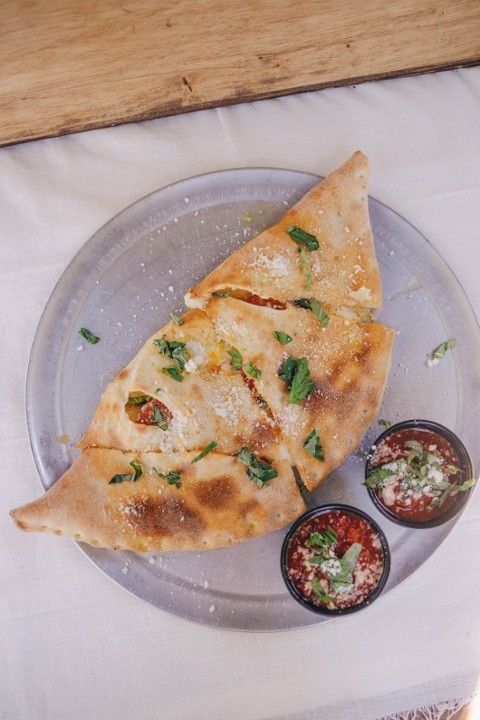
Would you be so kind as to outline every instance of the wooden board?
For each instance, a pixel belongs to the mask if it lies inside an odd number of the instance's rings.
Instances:
[[[218,106],[333,86],[475,64],[480,62],[480,0],[273,0],[61,0],[0,0],[0,145]]]

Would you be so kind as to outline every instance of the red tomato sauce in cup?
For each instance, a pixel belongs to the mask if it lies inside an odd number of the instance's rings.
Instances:
[[[427,427],[411,426],[384,433],[373,448],[368,464],[365,484],[387,511],[403,521],[420,524],[434,520],[448,511],[456,501],[458,494],[470,488],[474,481],[465,475],[464,464],[453,444],[443,435]]]
[[[382,587],[387,578],[389,554],[386,541],[374,524],[362,513],[346,506],[328,507],[311,511],[294,525],[284,544],[283,561],[283,570],[287,585],[294,596],[308,606],[334,614],[357,608],[367,603],[382,580]]]

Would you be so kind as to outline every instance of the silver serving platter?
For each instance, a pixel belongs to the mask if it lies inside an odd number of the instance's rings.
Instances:
[[[32,349],[27,378],[26,409],[31,446],[42,484],[46,490],[62,475],[78,453],[74,446],[84,432],[107,384],[140,348],[147,338],[184,309],[183,294],[239,246],[276,220],[320,178],[291,170],[246,168],[223,171],[194,177],[158,190],[127,208],[105,225],[84,245],[60,278],[43,313]],[[478,412],[480,393],[480,333],[476,317],[458,281],[433,247],[410,223],[381,203],[370,198],[369,207],[383,283],[384,306],[377,319],[398,330],[388,383],[379,417],[392,422],[421,417],[445,424],[462,438],[478,469]],[[276,631],[326,622],[296,603],[285,589],[280,570],[280,549],[286,529],[230,548],[204,552],[140,554],[104,550],[78,544],[86,555],[119,585],[157,607],[191,621],[210,626],[252,631]],[[363,483],[364,461],[362,455],[382,429],[376,422],[367,432],[360,448],[322,484],[311,499],[312,504],[343,502],[365,510],[380,524],[387,536],[392,552],[392,568],[385,592],[391,591],[423,564],[451,531],[459,516],[444,525],[428,530],[404,529],[381,516],[371,502]],[[454,337],[458,345],[434,368],[427,365],[428,356],[442,341]],[[102,339],[97,345],[88,345],[79,334],[79,327],[86,327]]]

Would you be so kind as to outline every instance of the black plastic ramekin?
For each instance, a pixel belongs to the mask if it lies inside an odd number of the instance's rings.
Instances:
[[[360,610],[370,605],[381,593],[389,576],[391,557],[387,540],[382,530],[370,516],[357,508],[342,504],[328,504],[311,509],[298,518],[289,530],[284,539],[281,552],[281,570],[284,581],[292,597],[304,607],[309,610],[322,615],[333,616],[346,615]],[[288,567],[288,556],[289,544],[297,529],[314,518],[331,512],[335,511],[359,518],[366,522],[379,539],[383,556],[383,571],[375,586],[362,601],[344,608],[329,608],[325,605],[319,605],[312,602],[302,594],[289,576]]]
[[[432,421],[420,419],[413,419],[398,423],[389,427],[377,438],[368,454],[365,469],[365,479],[367,479],[373,469],[371,462],[376,450],[380,444],[394,433],[404,430],[426,430],[443,438],[453,449],[459,460],[459,468],[462,475],[458,478],[459,484],[473,477],[473,468],[471,459],[465,447],[457,435],[443,425]],[[410,520],[400,517],[382,502],[374,488],[367,488],[370,497],[376,508],[387,518],[393,522],[410,528],[430,528],[438,526],[449,521],[463,509],[473,489],[473,487],[456,494],[451,505],[434,517],[424,520]]]

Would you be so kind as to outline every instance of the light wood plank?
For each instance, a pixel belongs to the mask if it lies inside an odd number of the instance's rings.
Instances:
[[[480,2],[476,0],[341,0],[178,0],[174,3],[155,0],[0,0],[0,145],[212,107],[338,85],[480,63]]]

